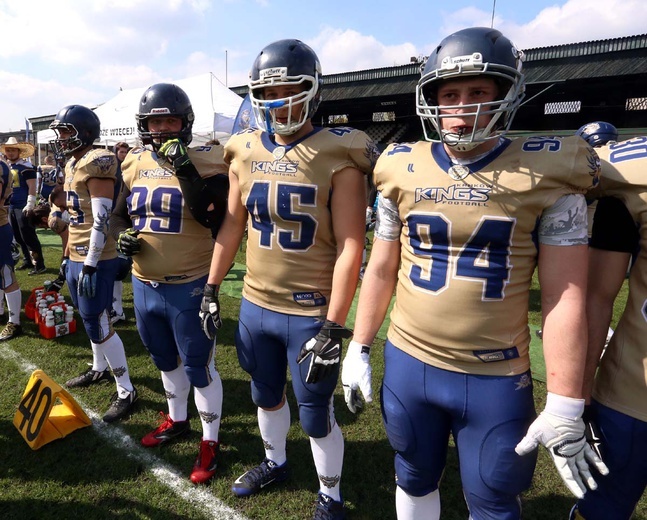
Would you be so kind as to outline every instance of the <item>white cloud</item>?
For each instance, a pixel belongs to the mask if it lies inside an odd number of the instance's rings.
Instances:
[[[17,130],[24,128],[24,118],[37,117],[44,115],[54,114],[63,106],[74,103],[92,106],[101,101],[97,96],[96,92],[80,86],[67,85],[55,80],[43,80],[23,74],[16,74],[0,70],[0,95],[2,118],[2,131]]]
[[[398,45],[388,46],[380,42],[373,36],[360,34],[356,31],[348,29],[344,30],[329,27],[325,27],[317,36],[307,42],[316,52],[320,60],[324,74],[329,74],[354,70],[359,70],[404,64],[408,62],[411,56],[417,56],[415,45],[406,42]]]
[[[527,24],[519,25],[503,22],[503,32],[509,31],[511,37],[520,48],[540,47],[643,34],[647,29],[647,3],[643,0],[606,0],[602,2],[593,2],[589,0],[570,0],[562,6],[549,7],[541,11],[536,18]]]

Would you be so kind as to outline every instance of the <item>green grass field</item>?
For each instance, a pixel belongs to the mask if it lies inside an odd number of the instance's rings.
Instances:
[[[145,450],[139,447],[139,439],[158,424],[158,412],[167,409],[160,378],[140,340],[135,327],[130,283],[125,283],[124,300],[128,323],[116,326],[128,353],[131,376],[140,393],[137,411],[131,418],[116,425],[104,425],[100,420],[115,386],[109,385],[71,391],[93,420],[92,427],[80,429],[33,452],[13,425],[13,418],[30,375],[38,367],[59,383],[84,370],[91,359],[89,342],[80,322],[75,334],[52,340],[41,338],[35,325],[23,316],[24,336],[0,344],[0,379],[4,381],[0,401],[0,518],[13,520],[34,519],[196,519],[247,518],[257,520],[310,519],[318,486],[308,440],[298,425],[293,395],[289,392],[293,422],[288,442],[288,454],[293,477],[270,491],[245,499],[234,498],[229,485],[246,469],[262,460],[263,451],[256,424],[256,410],[250,399],[248,375],[240,369],[233,344],[239,301],[236,288],[243,276],[241,264],[231,272],[221,298],[224,324],[218,339],[217,365],[223,380],[224,404],[221,431],[222,449],[218,472],[210,485],[197,488],[187,481],[200,441],[200,424],[191,398],[190,407],[194,429],[188,437],[160,449]],[[341,488],[352,519],[395,519],[394,496],[393,452],[386,440],[377,400],[356,417],[347,410],[340,384],[335,396],[336,417],[345,435],[345,464]],[[523,496],[524,518],[531,520],[565,520],[574,501],[561,482],[547,454],[542,449],[532,488]],[[463,501],[455,450],[451,448],[441,491],[444,520],[465,520],[468,515]],[[38,232],[45,246],[48,273],[31,278],[19,270],[24,306],[31,289],[56,276],[60,254],[60,241],[49,232]],[[381,353],[383,341],[378,342],[372,356],[375,389],[383,372]],[[536,286],[532,288],[530,320],[535,328],[539,325],[539,292]],[[537,408],[542,408],[546,385],[536,380]],[[634,519],[647,520],[647,497],[643,497]],[[535,355],[541,345],[534,343]],[[242,252],[236,260],[243,264]]]

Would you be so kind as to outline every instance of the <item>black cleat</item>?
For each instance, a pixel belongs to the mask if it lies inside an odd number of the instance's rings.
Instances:
[[[72,378],[64,383],[67,388],[86,387],[105,382],[112,382],[114,381],[113,377],[108,369],[101,371],[97,371],[90,369],[77,376]]]
[[[112,397],[112,402],[109,408],[103,417],[103,422],[111,423],[130,415],[133,409],[138,396],[136,389],[133,386],[133,390],[124,398],[120,398],[116,392]]]

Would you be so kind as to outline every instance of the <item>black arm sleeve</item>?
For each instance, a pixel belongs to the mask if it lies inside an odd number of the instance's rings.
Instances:
[[[590,244],[593,248],[604,250],[629,253],[633,254],[637,251],[639,242],[639,234],[637,226],[631,215],[622,201],[613,197],[604,197],[599,200],[596,209],[593,222],[592,233]]]
[[[229,180],[227,176],[221,174],[206,178],[201,177],[192,163],[188,163],[176,171],[185,202],[194,218],[202,225],[211,229],[213,238],[215,238],[226,214],[229,185]]]
[[[109,220],[109,232],[116,241],[120,233],[128,228],[132,227],[132,222],[129,215],[127,205],[127,198],[130,194],[129,190],[123,182],[121,188]]]

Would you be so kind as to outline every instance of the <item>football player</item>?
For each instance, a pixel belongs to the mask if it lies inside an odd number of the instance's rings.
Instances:
[[[0,341],[9,340],[22,334],[22,328],[20,322],[21,296],[20,287],[14,272],[14,259],[12,255],[13,232],[9,217],[9,200],[12,195],[12,187],[13,181],[11,169],[8,164],[0,159],[0,290],[2,302],[3,315],[5,310],[4,300],[6,300],[6,308],[8,312],[8,322],[0,333]]]
[[[226,209],[228,183],[221,145],[190,149],[194,113],[188,95],[175,84],[159,83],[148,88],[142,96],[137,117],[138,132],[144,147],[130,151],[122,165],[123,185],[111,221],[111,230],[121,253],[133,259],[133,293],[137,327],[142,340],[161,375],[168,405],[168,415],[161,411],[162,423],[141,439],[143,447],[156,447],[189,433],[188,400],[192,385],[202,429],[202,439],[190,479],[195,484],[208,482],[216,472],[223,393],[221,379],[215,367],[215,342],[195,327],[213,248],[212,232],[216,233]]]
[[[576,130],[576,134],[585,140],[591,147],[600,147],[612,142],[616,142],[618,139],[618,132],[616,127],[610,123],[602,121],[598,121],[586,124]]]
[[[113,288],[113,295],[112,304],[110,312],[110,322],[114,325],[120,321],[127,321],[123,307],[123,282],[131,272],[132,263],[132,259],[119,253],[120,265],[116,279]],[[115,188],[115,201],[120,191],[122,178],[122,164],[130,149],[130,147],[127,143],[122,141],[115,144],[113,150],[118,160],[117,181]]]
[[[589,123],[584,125],[577,130],[575,134],[583,139],[591,146],[595,148],[601,147],[609,143],[617,142],[618,137],[618,132],[615,126],[610,123],[601,121]],[[593,219],[597,203],[596,199],[591,199],[587,197],[588,201],[588,224],[589,238],[592,232]]]
[[[300,423],[309,439],[320,485],[314,517],[338,520],[345,515],[340,489],[344,446],[342,433],[334,417],[332,397],[338,379],[341,340],[351,334],[344,326],[357,283],[364,240],[366,193],[364,176],[372,170],[377,148],[365,133],[349,128],[315,128],[311,120],[321,100],[322,78],[321,65],[314,51],[300,40],[287,39],[268,44],[258,55],[251,68],[249,88],[254,115],[262,130],[249,128],[233,136],[225,146],[225,160],[229,165],[230,191],[228,212],[215,245],[208,285],[204,289],[201,317],[206,334],[212,338],[220,324],[218,289],[236,253],[248,225],[246,271],[236,341],[237,354],[242,367],[251,375],[251,396],[258,409],[258,421],[265,452],[264,460],[237,479],[231,488],[236,496],[248,496],[288,477],[286,439],[290,425],[290,412],[285,393],[288,366],[298,406]]]
[[[13,194],[10,200],[10,220],[14,235],[21,248],[24,257],[23,261],[16,269],[30,269],[29,275],[42,274],[46,269],[42,252],[42,247],[34,228],[30,226],[25,215],[29,210],[34,208],[37,202],[37,174],[29,158],[34,154],[34,146],[25,142],[19,142],[14,138],[10,138],[6,143],[0,146],[0,152],[6,156],[12,173],[12,180]]]
[[[358,407],[358,390],[371,400],[370,347],[387,311],[393,291],[398,285],[384,352],[385,372],[382,388],[382,412],[388,438],[395,451],[397,519],[402,520],[440,518],[439,484],[444,469],[449,435],[455,437],[464,492],[471,518],[509,520],[521,518],[519,494],[530,486],[539,444],[546,446],[568,488],[578,497],[596,485],[588,468],[591,462],[606,470],[584,439],[582,384],[586,345],[585,303],[587,251],[585,191],[598,181],[599,163],[592,149],[580,138],[504,138],[523,96],[522,53],[496,29],[468,28],[448,36],[431,53],[416,89],[417,114],[421,117],[426,141],[389,145],[374,168],[379,198],[374,244],[361,289],[354,336],[343,362],[342,381],[350,411]],[[528,300],[533,273],[537,265],[541,289],[548,394],[546,407],[537,418],[534,408],[529,353]]]
[[[36,187],[37,199],[43,199],[47,201],[53,189],[59,182],[59,174],[62,178],[63,173],[60,167],[56,165],[53,155],[48,155],[43,159],[43,164],[38,166],[36,170],[37,174],[37,183]]]
[[[91,343],[93,358],[91,368],[64,383],[68,388],[85,387],[115,379],[117,391],[113,396],[110,406],[103,416],[105,422],[114,422],[129,415],[132,411],[137,397],[137,392],[131,381],[123,343],[110,324],[108,315],[112,298],[112,289],[118,265],[115,241],[107,233],[107,224],[112,210],[117,164],[114,154],[104,149],[93,149],[92,144],[100,135],[100,121],[93,111],[82,105],[70,105],[61,109],[50,126],[56,133],[57,137],[53,143],[58,153],[64,154],[68,159],[65,168],[64,190],[66,195],[66,206],[70,217],[67,247],[64,256],[69,258],[69,262],[64,259],[60,269],[65,272],[69,290],[74,305],[78,310]]]
[[[588,417],[597,428],[591,428],[590,433],[600,435],[590,439],[601,451],[610,470],[609,476],[596,477],[598,488],[586,493],[573,510],[571,519],[600,520],[604,519],[629,520],[647,485],[647,322],[645,307],[647,295],[647,242],[644,234],[647,227],[647,135],[604,146],[598,151],[602,164],[602,176],[596,195],[601,195],[595,215],[589,253],[589,271],[587,303],[589,348],[585,381],[585,396],[592,394],[591,405],[587,407]],[[612,313],[614,301],[624,281],[629,258],[639,251],[631,268],[627,303],[617,328],[601,358]]]

